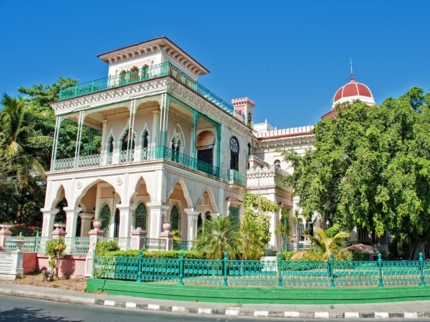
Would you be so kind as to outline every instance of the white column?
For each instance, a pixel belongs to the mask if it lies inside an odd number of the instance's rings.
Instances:
[[[50,237],[52,236],[52,232],[54,228],[53,226],[56,213],[58,213],[58,209],[46,209],[42,208],[40,209],[43,214],[43,218],[42,231],[41,237]]]
[[[78,214],[81,219],[81,225],[80,236],[84,237],[88,236],[88,234],[91,229],[91,220],[95,215],[91,213],[80,213]]]
[[[160,128],[159,130],[160,124],[159,125],[160,119],[160,111],[158,110],[154,111],[153,112],[153,120],[151,137],[151,141],[149,145],[150,146],[157,146],[158,144],[158,140],[159,134]]]
[[[107,164],[108,152],[108,147],[106,143],[107,137],[108,134],[106,130],[107,128],[107,120],[103,120],[102,135],[102,140],[101,147],[102,149],[101,154],[102,152],[101,161],[101,165],[105,165]]]
[[[81,210],[82,209],[78,207],[76,208],[66,208],[62,209],[66,212],[66,230],[68,237],[75,237],[76,235],[77,219],[78,215]]]
[[[188,221],[187,234],[188,232],[187,240],[189,241],[193,241],[196,239],[197,235],[197,228],[198,216],[200,212],[194,208],[186,208],[183,210],[187,213],[188,217]]]
[[[168,210],[170,209],[170,205],[166,203],[155,202],[153,203],[147,203],[147,205],[146,205],[149,210],[149,217],[148,232],[149,238],[159,238],[162,230],[163,218],[167,219]]]
[[[120,214],[119,238],[120,237],[131,237],[131,231],[132,219],[134,208],[126,205],[122,205],[121,204],[117,205],[118,210],[119,208]]]

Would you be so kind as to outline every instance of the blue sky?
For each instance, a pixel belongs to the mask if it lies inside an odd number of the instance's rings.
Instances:
[[[0,0],[0,39],[0,59],[1,63],[0,92],[17,96],[17,86],[29,87],[35,84],[53,84],[59,76],[75,78],[83,82],[107,76],[107,65],[96,57],[97,54],[160,36],[166,36],[210,70],[210,74],[199,78],[202,84],[226,100],[247,96],[256,102],[254,117],[255,123],[267,120],[274,126],[281,128],[315,124],[330,109],[335,91],[349,80],[349,60],[352,56],[355,79],[369,85],[378,104],[388,97],[397,97],[413,86],[419,86],[430,92],[430,52],[428,14],[430,10],[430,1],[371,0],[355,1],[318,0],[226,1],[97,1],[42,1]]]

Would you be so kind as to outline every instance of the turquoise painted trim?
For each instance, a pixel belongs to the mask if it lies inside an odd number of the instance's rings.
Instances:
[[[96,292],[104,292],[109,294],[147,298],[173,300],[225,303],[286,304],[355,304],[430,300],[430,287],[399,287],[381,288],[341,289],[277,288],[259,288],[239,287],[235,288],[221,287],[207,287],[185,286],[169,284],[143,283],[102,279],[87,279],[87,291],[91,293]]]

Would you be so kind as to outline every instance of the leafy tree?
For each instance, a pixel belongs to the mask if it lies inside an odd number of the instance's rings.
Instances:
[[[337,232],[334,236],[330,237],[320,228],[315,228],[316,237],[309,235],[303,235],[311,241],[311,246],[310,250],[306,250],[297,252],[291,259],[296,260],[304,259],[323,260],[329,260],[331,253],[335,259],[345,259],[347,254],[352,251],[369,252],[367,253],[373,252],[373,248],[362,244],[358,244],[343,248],[342,244],[345,240],[345,238],[349,237],[349,233],[343,231]]]
[[[231,220],[227,216],[220,215],[216,217],[214,217],[210,220],[205,220],[200,232],[196,239],[194,249],[200,251],[206,254],[206,258],[211,259],[221,259],[224,255],[224,251],[228,253],[229,258],[236,258],[238,246],[237,245],[238,235],[237,228],[233,225]]]
[[[294,173],[285,179],[285,183],[292,186],[295,194],[300,196],[300,205],[303,210],[303,214],[309,218],[313,212],[317,212],[322,216],[322,222],[338,223],[343,229],[350,229],[354,226],[370,231],[380,236],[387,230],[408,245],[408,258],[417,258],[418,252],[424,250],[430,231],[430,150],[430,94],[424,94],[423,89],[413,88],[398,99],[389,98],[380,106],[369,107],[358,101],[337,106],[338,117],[319,122],[314,129],[316,142],[314,148],[301,157],[292,151],[284,151],[285,160],[291,162],[295,169]]]

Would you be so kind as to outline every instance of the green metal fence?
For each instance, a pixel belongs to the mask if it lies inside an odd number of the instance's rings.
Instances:
[[[298,261],[282,260],[280,252],[275,260],[229,260],[226,253],[223,259],[217,260],[195,259],[185,259],[182,251],[179,258],[144,258],[140,250],[138,257],[109,257],[95,256],[93,269],[95,278],[128,280],[140,282],[144,281],[176,283],[180,285],[247,287],[292,287],[313,288],[358,287],[411,286],[425,286],[430,280],[430,262],[423,259],[421,253],[419,260],[407,261],[382,261],[380,254],[377,261],[363,261],[335,260],[331,257],[329,261],[312,261],[304,260]]]

